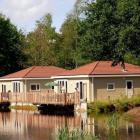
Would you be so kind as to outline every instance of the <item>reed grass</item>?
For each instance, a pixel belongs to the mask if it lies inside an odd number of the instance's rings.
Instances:
[[[109,116],[107,122],[107,129],[110,131],[114,133],[118,130],[119,126],[119,121],[120,117],[119,114],[113,114]]]
[[[58,132],[58,140],[99,140],[99,138],[90,133],[88,133],[88,132],[76,129],[70,130],[66,127],[66,128],[59,129]]]
[[[119,132],[119,127],[120,115],[118,114],[113,113],[115,114],[110,115],[107,120],[107,132],[108,140],[118,140]]]

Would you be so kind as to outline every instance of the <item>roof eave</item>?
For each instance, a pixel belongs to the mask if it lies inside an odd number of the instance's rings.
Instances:
[[[89,77],[139,77],[140,75],[140,74],[92,74],[94,75],[89,75]]]
[[[88,75],[66,75],[62,76],[63,75],[59,76],[53,76],[50,78],[55,79],[59,79],[72,78],[80,78],[78,77],[82,78],[85,78],[90,76]]]
[[[90,75],[71,75],[57,76],[52,76],[51,79],[59,79],[72,78],[84,78],[88,77],[86,78],[91,77],[140,77],[140,74],[92,74]]]
[[[47,80],[51,79],[51,77],[43,78],[45,77],[41,78],[43,77],[30,77],[26,78],[0,78],[0,81],[16,81],[29,80]]]

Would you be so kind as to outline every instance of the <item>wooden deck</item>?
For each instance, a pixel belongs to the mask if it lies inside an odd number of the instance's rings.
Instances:
[[[80,98],[79,93],[62,93],[46,92],[28,92],[26,93],[1,93],[1,99],[0,97],[1,101],[1,102],[10,101],[8,102],[15,103],[25,103],[42,104],[47,104],[64,105],[70,105],[75,104],[75,105],[80,103]]]

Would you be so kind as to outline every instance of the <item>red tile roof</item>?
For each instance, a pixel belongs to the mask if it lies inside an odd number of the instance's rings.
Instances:
[[[53,75],[61,74],[62,72],[66,71],[65,69],[53,66],[34,66],[30,67],[26,69],[21,70],[17,72],[10,74],[7,75],[0,78],[49,78]]]
[[[59,75],[60,76],[66,76],[81,75],[127,75],[136,74],[140,74],[140,66],[133,65],[131,64],[125,63],[126,71],[123,70],[119,64],[116,66],[111,66],[112,62],[113,61],[95,61],[97,62],[93,62],[89,64],[87,64],[85,65],[69,71],[65,71],[65,72]]]

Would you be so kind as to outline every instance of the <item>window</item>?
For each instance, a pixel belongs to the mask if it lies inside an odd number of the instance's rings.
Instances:
[[[79,87],[80,93],[80,99],[83,99],[83,82],[80,82],[79,86],[81,87]]]
[[[13,82],[13,92],[15,92],[18,93],[16,92],[20,93],[20,82],[16,81],[18,82]]]
[[[59,81],[58,82],[58,86],[59,84],[58,88],[58,92],[62,93],[66,92],[67,94],[67,83],[68,85],[67,80],[61,80]]]
[[[64,85],[64,81],[59,81],[59,84],[62,88]]]
[[[76,86],[76,88],[79,89],[79,83],[77,81]]]
[[[107,89],[108,91],[113,90],[115,90],[115,83],[108,83],[107,85]]]
[[[65,91],[67,94],[67,81],[65,81]]]
[[[32,83],[30,86],[30,90],[33,91],[40,91],[40,84],[38,83]]]
[[[6,93],[6,85],[2,84],[2,93]]]

